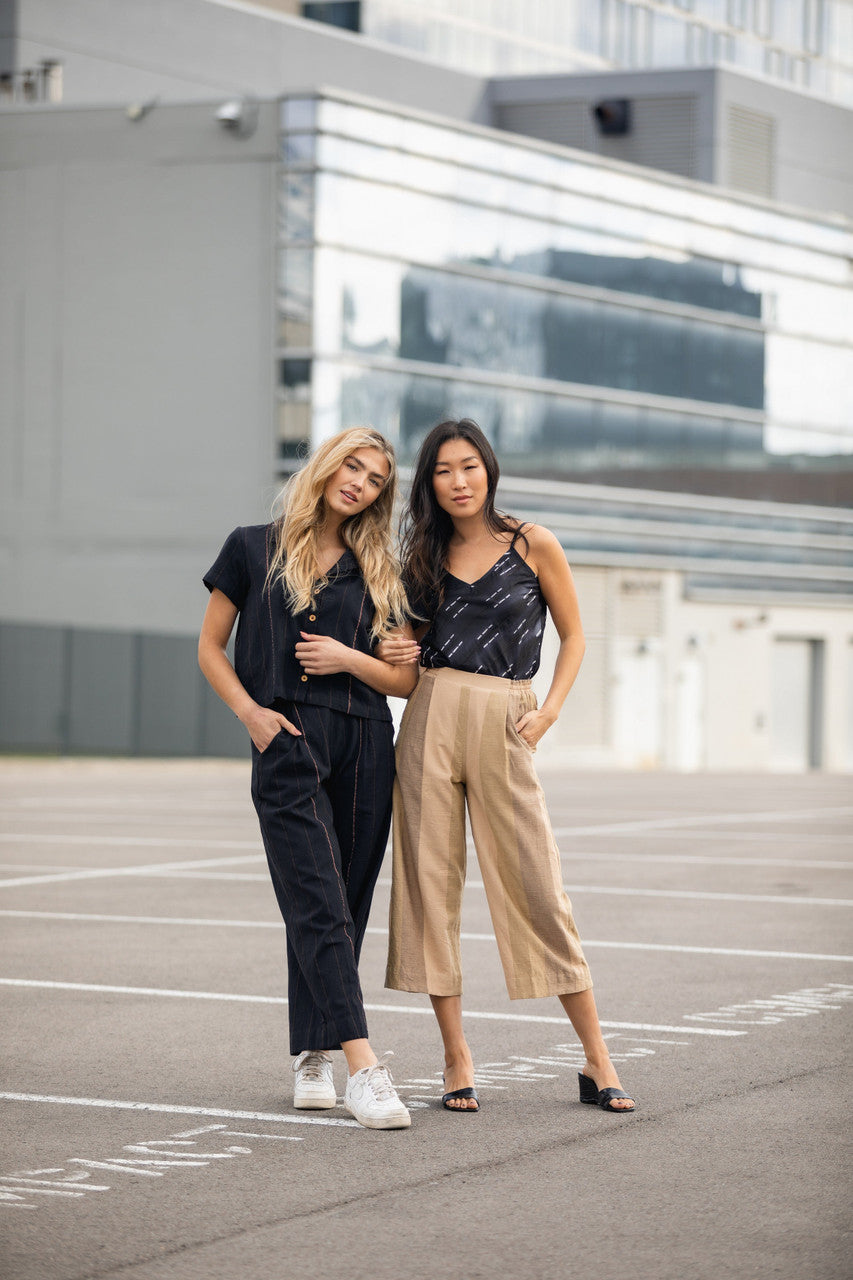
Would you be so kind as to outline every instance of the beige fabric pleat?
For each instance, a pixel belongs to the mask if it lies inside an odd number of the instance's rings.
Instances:
[[[514,681],[442,668],[423,672],[404,714],[397,745],[397,774],[394,797],[394,846],[387,987],[448,997],[463,992],[459,940],[462,893],[466,874],[465,809],[466,805],[510,998],[515,999],[574,993],[593,986],[562,882],[559,857],[531,751],[516,732],[515,723],[536,704],[529,681]]]

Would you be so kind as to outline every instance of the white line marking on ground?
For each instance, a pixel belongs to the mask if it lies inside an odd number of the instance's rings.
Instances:
[[[217,881],[266,882],[269,877],[262,873],[219,872],[211,870],[195,870],[189,868],[214,866],[224,863],[255,859],[219,859],[167,864],[153,864],[128,867],[96,869],[58,874],[39,875],[0,880],[0,889],[41,885],[122,876],[178,878]],[[771,904],[846,907],[853,906],[853,900],[830,898],[728,893],[679,890],[662,890],[612,886],[578,885],[567,884],[563,886],[570,894],[599,894],[615,896],[643,896],[659,898],[700,901],[724,901],[750,904],[759,903]],[[480,890],[484,889],[483,881],[469,880],[466,887]],[[376,884],[385,887],[390,886],[390,879],[381,879]]]
[[[805,820],[853,814],[853,806],[835,806],[835,807],[788,810],[754,811],[673,817],[664,817],[615,823],[554,828],[554,835],[601,835],[635,831],[650,831],[662,828],[688,828],[694,826],[763,822],[784,824],[792,820]]]
[[[23,872],[43,874],[51,872],[62,872],[88,870],[96,869],[89,866],[62,864],[51,865],[40,863],[0,863],[0,872]]]
[[[730,856],[645,853],[641,854],[613,851],[597,852],[572,848],[560,851],[565,859],[637,863],[666,863],[692,865],[716,865],[786,867],[804,869],[853,870],[853,862],[847,861],[773,858],[754,858],[743,856]],[[78,836],[67,834],[41,835],[29,832],[17,834],[0,833],[0,842],[17,843],[120,847],[235,849],[255,850],[258,863],[263,864],[265,860],[260,840],[234,840],[187,837]],[[83,868],[43,866],[36,869],[41,872],[78,870]],[[691,840],[700,836],[720,840],[720,832],[704,833],[691,832]],[[777,841],[776,833],[771,838],[764,834],[748,833],[750,839]],[[0,869],[19,870],[19,864],[0,864]],[[802,835],[788,835],[792,839],[802,842]],[[468,841],[468,848],[473,849],[473,843]],[[681,833],[671,832],[677,839]],[[838,836],[825,838],[838,840]],[[557,831],[568,831],[559,827]]]
[[[710,893],[697,890],[679,890],[675,888],[621,888],[607,884],[564,884],[565,891],[571,893],[610,893],[618,897],[677,897],[699,902],[771,902],[783,906],[853,906],[853,900],[846,897],[787,897],[782,893]]]
[[[189,926],[261,929],[282,929],[282,921],[233,920],[229,919],[141,916],[0,909],[0,918],[40,919],[75,922],[118,923],[163,926]],[[808,960],[853,963],[853,955],[695,946],[689,945],[584,939],[584,946],[646,951],[761,958]],[[462,941],[495,943],[495,935],[491,933],[461,932]],[[389,929],[381,927],[367,927],[366,934],[387,937]]]
[[[75,991],[233,1002],[287,1005],[288,1001],[284,997],[152,988],[8,978],[0,978],[0,985],[43,989]],[[670,1032],[724,1036],[746,1034],[727,1030],[707,1029],[627,1022],[602,1021],[601,1026],[605,1028]],[[469,1018],[508,1022],[545,1023],[566,1026],[566,1017],[469,1011],[464,1015]],[[367,1012],[396,1013],[433,1016],[432,1008],[382,1004],[363,1004]],[[217,1114],[209,1111],[202,1114]]]
[[[0,832],[0,842],[13,843],[17,842],[28,843],[96,846],[94,845],[129,847],[190,847],[256,850],[259,861],[264,858],[260,838],[253,840],[231,840],[215,838],[185,837],[148,837],[60,834],[16,833]]]
[[[246,812],[246,799],[238,796],[231,800],[223,799],[218,796],[201,796],[193,789],[191,802],[184,796],[177,798],[170,796],[159,787],[150,793],[141,794],[124,792],[110,796],[85,795],[27,796],[14,800],[4,796],[0,809],[0,813],[36,809],[40,812],[84,810],[88,813],[96,810],[119,811],[124,815],[134,808],[142,809],[148,815],[154,801],[158,812],[170,811],[190,815],[198,813],[207,814],[212,808],[218,812]]]
[[[285,1141],[300,1142],[305,1139],[291,1135],[268,1134],[246,1131],[237,1131],[229,1128],[227,1136],[239,1136],[247,1138],[280,1141]]]
[[[816,832],[811,829],[807,831],[775,831],[771,833],[759,831],[704,830],[691,828],[689,833],[676,829],[656,829],[653,834],[656,841],[689,839],[690,843],[702,840],[722,842],[728,845],[734,842],[741,843],[759,843],[779,845],[787,841],[802,845],[806,842],[810,847],[819,843],[842,843],[847,833]],[[649,834],[642,831],[617,833],[621,836],[642,838]]]
[[[118,915],[86,913],[31,911],[11,909],[0,909],[0,917],[74,921],[84,922],[124,923],[150,925],[217,926],[236,928],[280,929],[284,927],[282,921],[226,920],[210,918],[194,918]],[[380,931],[387,934],[387,929]]]
[[[619,949],[640,950],[654,952],[669,952],[726,956],[749,958],[769,958],[789,960],[813,960],[848,963],[853,963],[853,955],[791,952],[749,949],[725,948],[614,941],[600,941],[584,939],[583,947],[597,947]]]
[[[118,876],[141,876],[180,873],[185,869],[198,869],[252,862],[256,859],[250,856],[200,860],[189,860],[167,863],[136,865],[124,867],[93,869],[82,871],[70,871],[66,873],[29,876],[0,881],[0,888],[20,887],[53,883]]]
[[[218,1108],[130,1101],[33,1094],[2,1091],[0,1099],[11,1101],[43,1103],[185,1115],[213,1116],[218,1118],[343,1127],[361,1129],[361,1125],[354,1120],[300,1116],[285,1114],[222,1109]]]
[[[144,872],[145,878],[153,878],[217,881],[236,881],[244,883],[262,883],[269,884],[269,874],[265,872],[259,873],[212,871],[168,870],[160,871]]]
[[[853,862],[839,861],[704,855],[606,852],[593,853],[588,851],[560,850],[561,858],[568,862],[591,861],[628,863],[638,865],[657,863],[677,865],[719,865],[739,867],[772,867],[808,870],[819,869],[853,871]]]
[[[564,889],[573,895],[586,893],[619,896],[644,896],[693,900],[729,901],[744,903],[769,903],[785,905],[853,906],[853,900],[797,897],[792,896],[724,893],[693,891],[642,889],[612,886],[578,885],[564,884]],[[465,883],[467,888],[484,890],[483,881],[469,880]],[[390,887],[391,879],[380,879],[377,884],[384,887]]]

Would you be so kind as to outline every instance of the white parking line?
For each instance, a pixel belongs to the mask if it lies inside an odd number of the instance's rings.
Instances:
[[[75,922],[112,923],[163,926],[240,928],[280,930],[283,926],[280,921],[235,920],[229,919],[120,915],[109,914],[0,909],[0,918],[36,919]],[[756,958],[768,958],[786,960],[814,960],[828,962],[853,963],[853,955],[786,951],[712,947],[689,945],[584,939],[584,948],[603,948]],[[495,943],[495,934],[486,932],[461,932],[462,941]],[[387,937],[389,929],[381,927],[367,927],[366,934]]]
[[[188,990],[167,989],[9,978],[0,978],[0,985],[28,988],[176,998],[245,1003],[288,1005],[285,997],[229,993],[219,993]],[[605,1028],[722,1036],[740,1035],[745,1033],[726,1030],[628,1022],[602,1021],[600,1025]],[[566,1016],[527,1015],[466,1010],[465,1017],[503,1022],[516,1022],[567,1025]],[[434,1017],[431,1007],[365,1003],[364,1009],[369,1012],[392,1013]]]
[[[358,1129],[362,1127],[357,1121],[324,1117],[314,1117],[216,1108],[131,1101],[85,1098],[55,1095],[44,1095],[1,1091],[0,1099],[15,1102],[31,1102],[171,1114],[215,1117],[219,1118],[321,1126],[346,1127]]]
[[[610,863],[629,863],[639,865],[658,863],[677,865],[789,868],[811,871],[817,869],[853,871],[853,862],[841,861],[774,858],[760,858],[741,856],[727,856],[692,854],[627,853],[610,851],[593,853],[588,851],[560,850],[561,858],[567,862],[579,862],[594,861]]]
[[[605,852],[570,848],[560,850],[561,858],[567,863],[596,862],[638,864],[659,864],[694,866],[720,866],[799,869],[807,871],[820,870],[853,871],[853,861],[794,858],[773,858],[676,853],[634,853],[610,850]],[[258,841],[109,837],[38,836],[31,833],[11,837],[0,832],[0,842],[47,844],[155,848],[254,849],[258,865],[265,865],[265,857]],[[0,871],[27,871],[39,874],[90,869],[67,865],[0,863]],[[473,844],[468,842],[469,851],[473,851]]]
[[[844,816],[853,815],[853,806],[834,806],[834,807],[791,810],[752,811],[645,819],[617,823],[555,827],[554,835],[601,835],[648,831],[665,829],[763,822],[783,825],[792,820],[807,820],[832,816]]]
[[[148,814],[154,801],[158,812],[169,811],[189,814],[206,813],[215,808],[217,813],[229,811],[245,812],[248,799],[248,789],[245,798],[238,795],[230,800],[215,796],[201,796],[193,789],[193,801],[189,803],[185,795],[176,798],[170,796],[159,787],[151,793],[133,793],[121,792],[115,795],[103,796],[84,794],[79,796],[61,795],[47,795],[25,796],[12,800],[5,796],[0,806],[0,813],[34,809],[40,812],[53,811],[76,811],[93,812],[98,809],[120,812],[123,816],[136,807]]]
[[[187,860],[165,863],[136,865],[125,867],[103,868],[54,874],[20,877],[0,881],[0,888],[8,888],[119,876],[141,876],[179,874],[188,869],[200,872],[207,868],[255,862],[255,856],[238,857],[198,860]]]
[[[776,895],[742,894],[713,892],[645,889],[613,886],[579,885],[565,884],[564,888],[572,895],[585,894],[599,894],[617,896],[641,896],[658,898],[703,901],[725,901],[751,904],[768,903],[783,905],[832,906],[839,907],[853,906],[853,900],[841,899]],[[465,883],[467,888],[484,890],[483,881],[469,880]],[[380,879],[376,884],[386,887],[390,887],[391,879]]]
[[[849,907],[853,905],[853,900],[829,898],[711,892],[680,890],[666,890],[586,885],[564,885],[567,892],[574,894],[580,893],[603,894],[618,896],[636,896],[704,901],[724,901],[746,903],[766,903],[784,905],[796,905]]]
[[[197,837],[153,837],[114,835],[75,835],[68,833],[59,834],[19,833],[2,832],[0,836],[0,842],[73,845],[93,846],[97,845],[127,847],[189,847],[255,850],[259,859],[263,859],[263,851],[260,838],[253,840],[237,840]]]
[[[126,876],[198,879],[249,882],[266,882],[266,873],[243,873],[211,870],[219,866],[256,862],[255,856],[187,861],[74,871],[59,874],[35,875],[0,880],[0,889]],[[853,900],[815,897],[726,893],[680,890],[666,890],[585,885],[563,885],[570,894],[599,894],[617,896],[640,896],[682,900],[739,902],[748,904],[763,903],[782,905],[829,906],[842,907],[853,906]],[[467,880],[467,888],[484,890],[483,881]],[[390,886],[390,878],[377,881],[380,886]]]

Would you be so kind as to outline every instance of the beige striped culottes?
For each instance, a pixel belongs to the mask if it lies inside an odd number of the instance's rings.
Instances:
[[[530,683],[442,668],[424,670],[405,710],[398,738],[393,814],[394,837],[389,952],[386,987],[447,997],[461,994],[460,915],[466,868],[465,803],[510,997],[511,999],[575,993],[593,986],[562,881],[559,857],[531,750],[514,728],[517,721],[537,704]]]

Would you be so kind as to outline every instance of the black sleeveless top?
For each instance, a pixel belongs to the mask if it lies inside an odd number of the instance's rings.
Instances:
[[[460,670],[518,680],[531,678],[539,668],[546,612],[546,606],[536,574],[512,545],[488,571],[471,585],[446,571],[444,578],[444,598],[421,642],[421,665],[427,668],[449,667]]]

